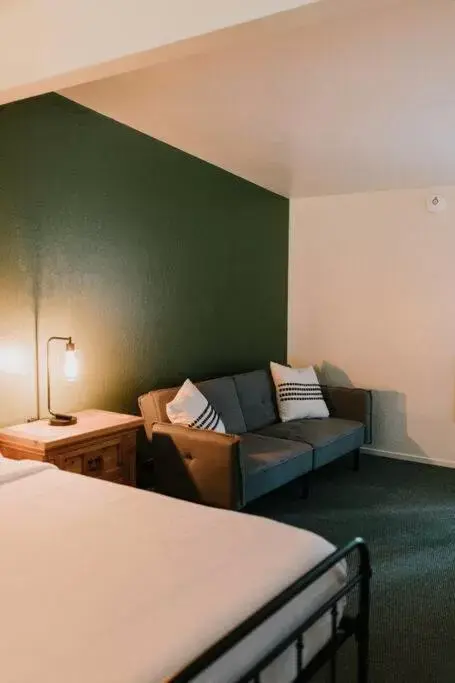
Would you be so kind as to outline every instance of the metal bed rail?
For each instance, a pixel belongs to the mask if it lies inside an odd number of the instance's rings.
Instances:
[[[167,683],[188,683],[202,673],[301,593],[339,563],[354,553],[358,555],[358,564],[354,573],[347,581],[345,585],[326,601],[297,627],[270,650],[237,679],[236,683],[261,683],[261,674],[279,655],[294,644],[296,648],[296,668],[297,674],[290,683],[307,683],[326,663],[330,662],[330,682],[337,683],[337,652],[347,639],[354,635],[357,643],[357,683],[368,683],[370,591],[371,565],[368,547],[363,539],[356,538],[344,547],[335,551],[265,604],[249,617],[229,632],[195,659],[183,669],[169,678]],[[331,614],[331,636],[325,646],[304,667],[304,634],[326,613]],[[339,601],[354,592],[359,587],[356,613],[349,616],[345,615],[339,620],[338,609]]]

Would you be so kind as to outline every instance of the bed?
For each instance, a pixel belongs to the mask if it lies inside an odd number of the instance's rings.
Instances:
[[[369,561],[365,545],[359,540],[340,552],[323,538],[302,530],[251,515],[210,508],[58,470],[49,464],[11,461],[0,457],[0,542],[1,554],[0,599],[0,681],[7,683],[189,683],[233,683],[237,681],[271,683],[306,680],[323,659],[335,659],[335,651],[350,634],[358,639],[358,682],[367,682]],[[360,601],[354,617],[344,614],[346,595],[360,585]],[[345,555],[359,552],[360,568],[347,578]]]

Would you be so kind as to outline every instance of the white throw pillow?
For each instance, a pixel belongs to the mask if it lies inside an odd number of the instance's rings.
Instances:
[[[273,380],[275,385],[277,404],[280,418],[283,422],[303,418],[324,418],[329,417],[329,411],[323,397],[322,391],[313,366],[301,369],[292,368],[271,362],[270,367]]]
[[[174,399],[166,405],[166,412],[171,423],[183,425],[193,428],[214,431],[221,433],[225,433],[225,427],[219,415],[195,385],[188,378],[177,393]]]

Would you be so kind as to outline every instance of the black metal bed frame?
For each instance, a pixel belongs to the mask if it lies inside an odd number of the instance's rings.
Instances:
[[[364,539],[356,538],[344,547],[337,550],[306,573],[204,652],[182,670],[168,679],[168,683],[189,683],[195,678],[243,640],[248,635],[341,561],[356,553],[358,557],[358,564],[354,573],[348,578],[347,583],[271,650],[267,653],[238,679],[236,683],[261,683],[261,674],[279,655],[294,644],[296,648],[297,675],[291,683],[307,683],[326,663],[330,662],[330,682],[337,683],[337,652],[349,637],[355,636],[357,643],[357,683],[368,683],[370,587],[371,568],[369,551]],[[304,633],[326,613],[331,613],[331,637],[325,645],[304,668]],[[358,586],[357,608],[354,615],[345,614],[338,620],[338,605],[340,600],[353,594]]]

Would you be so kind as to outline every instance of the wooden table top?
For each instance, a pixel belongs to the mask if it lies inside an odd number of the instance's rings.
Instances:
[[[77,424],[65,426],[53,426],[49,424],[48,418],[37,421],[12,426],[0,430],[0,446],[9,444],[17,446],[21,444],[28,445],[32,443],[41,449],[46,450],[59,447],[68,442],[77,442],[105,434],[110,434],[140,427],[144,423],[141,417],[125,414],[93,409],[73,413],[78,419]]]

